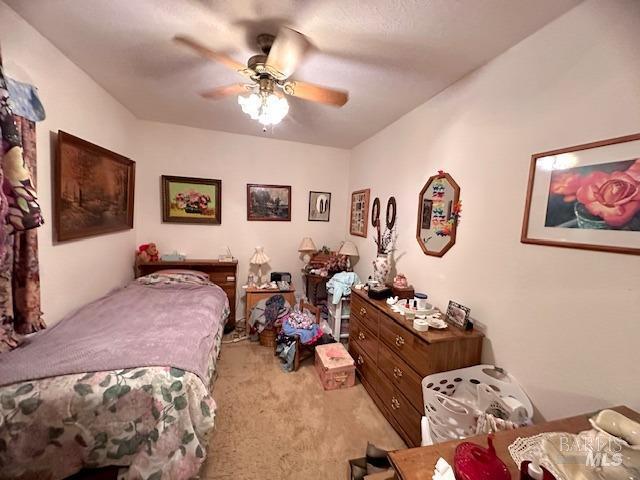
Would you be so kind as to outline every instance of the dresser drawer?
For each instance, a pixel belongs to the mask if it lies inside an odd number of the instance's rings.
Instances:
[[[378,377],[375,363],[358,343],[350,339],[349,346],[349,352],[354,360],[357,372],[369,383],[377,383],[377,379]]]
[[[382,375],[376,388],[374,387],[380,398],[387,410],[400,426],[410,441],[413,446],[419,446],[421,443],[421,420],[422,414],[419,413],[399,390],[395,387]]]
[[[379,344],[378,353],[377,365],[380,370],[406,397],[418,411],[422,411],[424,407],[423,403],[422,388],[421,382],[422,377],[418,374],[398,356],[390,351],[384,344]]]
[[[351,296],[351,316],[355,315],[360,321],[374,333],[377,335],[379,326],[379,319],[382,315],[376,308],[369,304],[356,294]]]
[[[396,323],[385,315],[381,320],[379,334],[381,341],[385,343],[393,353],[397,355],[423,377],[432,373],[436,373],[436,359],[434,355],[437,349]]]
[[[358,318],[351,315],[349,326],[349,342],[355,341],[374,362],[377,362],[378,344],[378,338],[367,328],[362,326],[361,322]]]

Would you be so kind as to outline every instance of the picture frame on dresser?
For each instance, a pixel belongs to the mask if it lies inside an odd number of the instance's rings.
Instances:
[[[458,303],[453,301],[449,301],[445,317],[446,322],[454,326],[463,330],[469,330],[472,326],[470,319],[470,308],[464,306]]]

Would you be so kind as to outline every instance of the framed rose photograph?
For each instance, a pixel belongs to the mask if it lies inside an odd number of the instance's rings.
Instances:
[[[636,134],[532,155],[521,239],[523,243],[633,254],[640,254],[640,134]]]
[[[190,177],[168,176],[163,175],[161,179],[162,185],[162,202],[163,222],[170,223],[191,223],[221,225],[221,180]]]
[[[350,234],[356,236],[367,237],[368,215],[370,195],[370,189],[363,189],[365,190],[353,191],[351,198],[350,223]]]

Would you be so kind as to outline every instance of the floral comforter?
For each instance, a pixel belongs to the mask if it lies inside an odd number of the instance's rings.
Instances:
[[[0,387],[0,479],[62,479],[82,469],[111,465],[129,465],[123,478],[148,480],[187,479],[196,475],[204,459],[208,433],[214,424],[215,403],[201,379],[192,373],[170,367],[147,367],[141,368],[61,376]],[[222,335],[222,327],[217,335],[209,367],[210,383],[213,378]]]
[[[84,469],[113,465],[127,467],[121,470],[119,478],[153,480],[185,480],[197,474],[205,456],[208,435],[214,424],[215,402],[209,394],[223,333],[224,321],[229,312],[226,297],[214,338],[199,375],[176,367],[150,366],[51,376],[39,380],[18,381],[0,387],[0,479],[45,480],[59,480]],[[152,288],[164,288],[175,283],[203,285],[210,284],[207,279],[181,278],[185,275],[174,275],[164,279],[155,275],[137,281]],[[196,311],[192,308],[184,311],[175,310],[174,314],[192,317]]]

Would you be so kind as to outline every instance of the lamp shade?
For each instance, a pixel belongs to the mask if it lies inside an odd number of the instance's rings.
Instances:
[[[250,260],[251,265],[262,265],[267,263],[271,260],[270,259],[264,252],[262,247],[259,246],[255,248],[255,251],[253,255]]]
[[[338,253],[341,255],[352,256],[359,256],[359,254],[357,248],[353,242],[349,241],[345,241],[340,248]]]
[[[313,241],[310,237],[304,237],[302,240],[300,245],[298,249],[299,252],[313,252],[317,251],[317,249]]]

